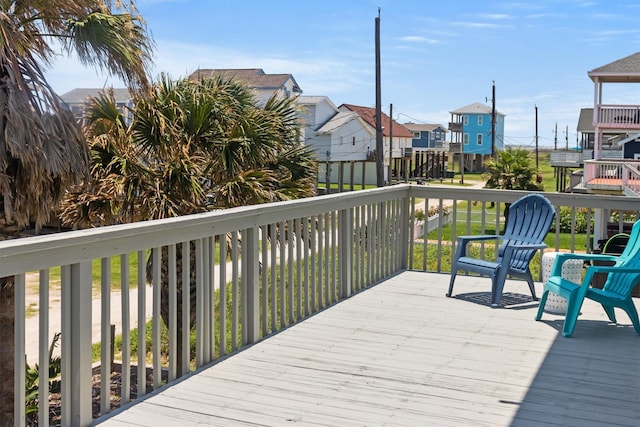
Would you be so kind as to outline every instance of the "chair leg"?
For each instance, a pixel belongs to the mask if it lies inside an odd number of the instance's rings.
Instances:
[[[579,315],[581,306],[584,298],[580,298],[576,293],[572,293],[568,299],[568,305],[563,326],[563,336],[567,337],[571,337],[575,328],[576,323]]]
[[[537,301],[538,299],[536,295],[535,286],[532,278],[530,274],[526,279],[527,282],[532,296],[533,301]]]
[[[457,274],[457,271],[453,270],[451,274],[449,289],[447,293],[446,292],[446,297],[451,297],[452,295],[453,288],[455,279]]]
[[[507,274],[506,273],[506,268],[502,268],[496,272],[492,278],[492,301],[491,306],[495,308],[500,306],[501,299]]]
[[[539,305],[535,319],[536,321],[540,320],[544,311],[544,309],[548,295],[549,291],[548,290],[544,290],[540,299],[539,304]]]
[[[601,304],[609,319],[612,323],[617,323],[617,322],[614,309],[612,306],[608,306],[604,304]]]
[[[640,322],[638,316],[637,310],[635,306],[631,297],[629,297],[622,303],[622,308],[627,314],[632,322],[632,323],[637,334],[640,335]]]

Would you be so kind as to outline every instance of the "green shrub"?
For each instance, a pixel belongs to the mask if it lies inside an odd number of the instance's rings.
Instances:
[[[571,233],[572,219],[574,215],[572,208],[568,207],[561,207],[559,212],[560,222],[560,233]],[[575,233],[582,233],[586,232],[587,228],[587,216],[588,210],[584,208],[580,209],[575,209]],[[593,219],[591,219],[591,229],[593,229]]]

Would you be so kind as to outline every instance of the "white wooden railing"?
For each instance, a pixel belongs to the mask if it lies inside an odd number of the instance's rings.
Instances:
[[[640,129],[640,105],[609,105],[601,104],[596,106],[595,122],[602,128],[617,129]]]
[[[629,195],[637,196],[639,194],[637,190],[640,185],[638,172],[640,165],[640,160],[624,159],[608,159],[604,160],[593,160],[585,161],[584,172],[585,187],[596,190],[618,190],[624,192]]]
[[[442,226],[429,238],[413,239],[415,210],[435,208],[468,233],[475,222],[483,229],[501,230],[503,205],[514,201],[526,192],[409,185],[397,185],[383,188],[323,196],[302,200],[238,208],[178,218],[115,226],[0,242],[0,270],[3,276],[15,276],[15,380],[16,426],[25,425],[25,364],[30,360],[47,367],[49,344],[58,323],[62,334],[62,379],[61,425],[90,425],[92,421],[92,375],[97,372],[100,386],[97,392],[102,416],[114,410],[110,389],[112,324],[118,324],[114,334],[122,336],[123,347],[114,354],[120,365],[121,381],[117,386],[122,405],[133,399],[130,389],[137,389],[136,398],[200,367],[215,362],[403,270],[448,272],[458,230],[445,239]],[[597,208],[613,207],[634,212],[638,205],[625,197],[546,193],[559,212],[561,205],[570,211],[571,230],[577,230],[578,210],[586,213],[589,224]],[[168,295],[168,340],[163,339],[161,312],[164,288]],[[190,342],[187,334],[176,335],[181,310],[183,329],[189,329],[190,315],[195,317],[195,339]],[[38,425],[48,426],[49,400],[39,400]],[[33,314],[26,295],[38,288],[37,313]],[[39,384],[41,396],[48,396],[47,377],[43,368]],[[150,333],[141,327],[133,343],[131,329],[150,320]],[[590,244],[577,248],[573,232],[568,250],[590,251]],[[92,346],[96,342],[101,343],[97,362],[92,361]],[[195,310],[188,302],[194,297],[190,283],[195,287]],[[553,248],[560,245],[560,234],[556,232]],[[151,382],[147,385],[145,371],[150,370]],[[593,232],[590,226],[586,231],[588,243]],[[37,336],[37,345],[28,345]],[[141,373],[132,381],[133,372]]]

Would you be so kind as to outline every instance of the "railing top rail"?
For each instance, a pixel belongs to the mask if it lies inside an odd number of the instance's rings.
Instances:
[[[585,160],[585,163],[590,164],[640,164],[640,159],[617,158],[600,158],[602,159],[592,160],[594,159],[589,160]]]
[[[597,107],[604,108],[633,108],[635,109],[640,108],[640,105],[635,104],[637,105],[630,104],[632,105],[626,104],[597,104]]]
[[[0,275],[5,276],[105,257],[202,238],[291,219],[305,217],[362,205],[379,203],[395,197],[409,197],[410,185],[403,184],[374,189],[341,193],[283,202],[278,202],[234,208],[179,217],[110,226],[16,239],[0,241]]]
[[[242,207],[175,218],[142,222],[3,241],[0,242],[0,274],[4,276],[90,260],[162,246],[264,225],[290,219],[300,218],[354,207],[379,203],[392,199],[409,197],[451,200],[470,200],[484,202],[512,202],[530,192],[524,191],[484,189],[429,185],[400,184],[381,188],[334,194],[292,201]],[[620,196],[555,193],[543,193],[554,205],[599,208],[613,206],[621,210],[637,210],[637,200]]]

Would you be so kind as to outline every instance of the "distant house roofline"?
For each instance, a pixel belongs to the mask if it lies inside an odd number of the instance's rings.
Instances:
[[[293,91],[300,94],[303,92],[294,77],[290,74],[266,74],[262,68],[251,68],[249,69],[198,69],[191,73],[188,78],[190,80],[196,80],[204,78],[210,78],[220,76],[241,81],[245,83],[250,87],[254,89],[264,89],[273,90],[281,88],[289,78],[293,83]]]
[[[381,114],[381,118],[383,130],[383,136],[388,137],[390,136],[402,138],[413,138],[415,134],[401,124],[389,118],[389,116],[382,112]],[[376,114],[375,108],[369,107],[359,106],[351,104],[342,104],[339,109],[343,107],[351,111],[355,112],[367,123],[376,130],[375,112]]]

